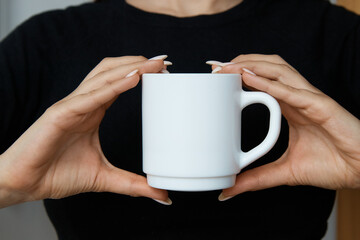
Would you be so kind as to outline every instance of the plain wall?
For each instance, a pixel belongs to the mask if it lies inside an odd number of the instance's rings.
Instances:
[[[85,2],[89,2],[89,0],[0,0],[0,40],[6,35],[13,29],[22,22],[27,19],[32,15],[46,11],[50,9],[55,9],[62,8],[73,5],[77,5]]]

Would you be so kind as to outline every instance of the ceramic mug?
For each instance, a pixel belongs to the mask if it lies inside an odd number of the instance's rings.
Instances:
[[[143,170],[147,175],[148,184],[155,188],[182,191],[202,191],[222,189],[232,187],[235,183],[236,175],[244,168],[268,152],[276,143],[281,127],[281,111],[278,103],[274,98],[264,92],[251,92],[242,90],[241,74],[192,74],[144,74],[142,78],[142,120],[143,142]],[[270,111],[270,121],[268,134],[261,144],[246,153],[241,150],[241,112],[247,105],[258,103],[266,105]]]

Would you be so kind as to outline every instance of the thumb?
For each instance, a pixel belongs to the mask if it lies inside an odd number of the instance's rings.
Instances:
[[[223,190],[219,197],[219,201],[224,201],[229,199],[241,193],[249,191],[255,191],[282,185],[288,185],[291,178],[290,170],[284,162],[280,162],[280,159],[276,161],[241,173],[237,176],[235,185],[233,187]]]
[[[117,168],[113,166],[106,166],[99,174],[96,185],[96,192],[109,192],[127,195],[135,197],[139,197],[142,196],[150,198],[165,205],[171,205],[172,203],[168,196],[168,191],[154,188],[148,185],[146,178],[140,175],[133,173]]]

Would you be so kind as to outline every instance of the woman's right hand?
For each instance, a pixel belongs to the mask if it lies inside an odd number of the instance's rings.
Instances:
[[[22,202],[51,198],[56,199],[84,192],[110,192],[135,196],[145,196],[166,204],[172,204],[166,191],[153,188],[148,185],[145,177],[113,167],[104,155],[99,140],[99,126],[104,116],[106,111],[121,93],[136,86],[142,73],[156,73],[166,68],[163,61],[166,56],[160,56],[150,61],[140,56],[127,56],[116,58],[106,58],[92,70],[79,86],[72,93],[49,108],[9,149],[0,156],[0,208]]]

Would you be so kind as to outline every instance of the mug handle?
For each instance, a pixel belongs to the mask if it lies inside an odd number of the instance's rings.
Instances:
[[[242,169],[261,157],[267,153],[275,144],[279,136],[280,131],[281,127],[281,110],[279,105],[277,101],[271,96],[265,93],[261,92],[250,92],[241,90],[238,98],[241,110],[241,111],[247,106],[256,103],[260,103],[265,105],[269,109],[270,113],[269,129],[267,135],[263,141],[257,146],[247,152],[243,152],[240,147],[239,163],[240,169]]]

